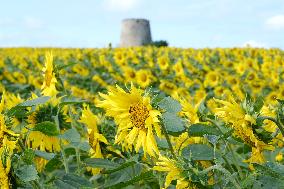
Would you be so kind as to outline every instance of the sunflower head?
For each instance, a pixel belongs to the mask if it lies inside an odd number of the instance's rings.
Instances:
[[[38,110],[29,116],[29,122],[32,124],[43,123],[41,122],[49,121],[54,122],[54,118],[57,114],[58,110],[58,107],[53,105],[49,103],[48,104],[41,106],[39,106]],[[63,113],[62,109],[58,114],[59,124],[61,130],[70,128],[70,124],[67,123],[67,116]]]
[[[98,102],[98,107],[104,108],[107,116],[113,117],[118,127],[116,138],[116,142],[122,145],[125,149],[132,150],[132,146],[134,145],[136,151],[139,151],[140,147],[143,147],[144,152],[152,156],[158,153],[157,145],[155,140],[153,130],[159,137],[161,132],[158,124],[159,122],[158,116],[161,114],[158,110],[153,109],[150,103],[150,97],[143,94],[142,90],[138,89],[131,85],[131,89],[127,92],[118,86],[110,89],[108,94],[99,94],[104,99]]]
[[[56,80],[53,64],[53,56],[50,52],[46,54],[45,59],[45,65],[42,71],[43,71],[44,81],[41,88],[42,88],[42,94],[48,96],[55,96],[57,93],[56,87],[57,79]]]

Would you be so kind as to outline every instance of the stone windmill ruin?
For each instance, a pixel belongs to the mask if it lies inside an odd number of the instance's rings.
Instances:
[[[122,21],[121,30],[120,43],[120,47],[143,46],[141,45],[143,45],[151,43],[152,41],[150,26],[150,24],[148,20],[144,19],[125,19]]]

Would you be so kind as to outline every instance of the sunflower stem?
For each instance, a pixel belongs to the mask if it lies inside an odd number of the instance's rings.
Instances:
[[[63,159],[63,163],[65,170],[66,173],[69,173],[69,168],[65,153],[64,149],[65,151],[64,147],[61,137],[59,137],[59,141],[61,150],[61,154]],[[57,114],[54,118],[57,128],[60,134],[60,127],[59,118],[60,106],[58,108]]]
[[[228,144],[228,148],[231,154],[232,154],[233,162],[237,169],[238,173],[240,177],[240,178],[244,178],[244,175],[242,174],[240,166],[238,165],[236,157],[232,148],[230,144]],[[224,133],[221,129],[218,123],[214,120],[207,118],[204,119],[209,122],[210,122],[216,126],[219,131],[220,131],[223,136],[224,134]],[[224,142],[225,145],[227,143],[225,139],[223,138],[220,139]]]
[[[284,135],[284,129],[281,123],[276,119],[272,117],[266,116],[261,116],[258,118],[262,118],[263,120],[266,119],[271,121],[275,123],[279,129],[283,137]]]
[[[164,134],[169,147],[172,155],[175,160],[177,160],[176,154],[175,154],[172,143],[171,144],[170,138],[166,129],[163,123],[161,123],[162,129]]]

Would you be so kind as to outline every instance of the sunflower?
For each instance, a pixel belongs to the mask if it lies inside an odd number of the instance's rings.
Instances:
[[[203,100],[203,98],[200,99],[198,103],[194,104],[190,101],[192,99],[188,99],[181,97],[179,97],[178,100],[180,103],[182,107],[182,109],[181,114],[185,116],[190,124],[199,123],[198,110],[199,107]]]
[[[157,61],[160,69],[163,70],[167,70],[169,66],[169,63],[170,61],[168,56],[164,55],[165,56],[158,57]]]
[[[150,85],[152,79],[152,75],[150,71],[148,70],[144,70],[142,69],[137,72],[137,77],[136,75],[137,82],[139,85],[140,86],[143,88],[145,88]]]
[[[28,124],[28,128],[34,128],[35,125],[46,121],[53,122],[54,124],[54,115],[55,117],[58,111],[58,99],[54,98],[52,98],[47,102],[37,107],[35,111],[31,114],[28,116],[27,120]],[[59,138],[55,136],[49,136],[39,131],[30,131],[27,136],[26,141],[29,147],[30,147],[34,149],[38,149],[43,151],[54,152],[60,151],[60,147]],[[60,125],[60,129],[64,129],[69,127],[69,125],[66,121],[66,115],[64,115],[62,110],[60,111],[59,112],[58,117]],[[31,99],[35,99],[38,97],[34,94],[33,93]]]
[[[45,66],[42,71],[44,72],[43,77],[44,75],[44,81],[41,88],[42,90],[42,94],[46,96],[54,96],[57,94],[56,85],[57,80],[55,76],[53,65],[53,56],[51,52],[50,52],[46,54],[45,59]]]
[[[182,169],[178,167],[178,163],[174,160],[167,158],[163,156],[161,156],[160,155],[159,160],[153,168],[153,170],[159,171],[162,172],[168,172],[168,173],[165,180],[165,189],[166,187],[167,189],[173,180],[177,180],[176,189],[186,189],[184,188],[192,189],[196,189],[197,187],[188,181],[183,175],[183,171]]]
[[[83,123],[87,126],[89,142],[91,149],[90,153],[92,158],[103,158],[102,152],[101,151],[100,142],[102,142],[106,144],[108,144],[107,140],[103,135],[99,133],[97,126],[97,124],[99,121],[96,115],[93,114],[89,107],[90,106],[85,106],[83,110],[82,109],[82,114],[80,119],[79,122]],[[100,172],[100,169],[98,168],[92,168],[90,169],[94,175]]]
[[[104,99],[98,102],[98,107],[105,108],[107,116],[113,117],[118,127],[117,133],[115,139],[115,143],[122,145],[123,149],[131,151],[133,146],[135,147],[135,151],[138,152],[141,147],[143,147],[144,155],[149,154],[150,156],[154,156],[159,153],[158,149],[154,135],[154,129],[159,137],[161,136],[161,131],[159,125],[159,121],[158,117],[161,113],[157,110],[153,109],[150,103],[150,97],[146,95],[142,96],[142,91],[138,89],[131,85],[131,88],[128,93],[118,86],[110,88],[108,94],[99,94]]]
[[[11,165],[11,157],[13,153],[13,150],[16,148],[17,140],[18,135],[16,134],[12,131],[7,128],[5,122],[5,117],[3,113],[2,115],[2,111],[4,110],[5,103],[4,105],[4,99],[3,94],[1,99],[0,106],[0,183],[2,188],[10,188],[9,185],[9,179],[8,175],[10,171]],[[14,140],[9,140],[12,139]]]
[[[164,92],[170,95],[174,93],[175,93],[176,89],[177,91],[177,86],[173,83],[169,81],[165,80],[161,80],[160,82],[159,89]]]
[[[223,105],[223,107],[215,109],[215,115],[222,119],[233,128],[233,135],[242,140],[248,145],[252,147],[252,151],[251,156],[252,157],[245,161],[248,162],[252,163],[253,162],[262,163],[264,162],[264,158],[262,152],[265,149],[269,150],[273,150],[273,147],[271,145],[267,144],[260,140],[258,138],[254,133],[252,126],[252,125],[256,124],[256,118],[252,115],[248,114],[241,105],[242,104],[238,104],[232,96],[229,96],[229,100],[227,101],[215,99],[215,101]]]
[[[132,68],[127,66],[123,66],[125,67],[122,67],[123,73],[124,78],[129,81],[134,81],[136,78],[136,71]]]
[[[210,71],[210,72],[206,74],[204,82],[205,87],[211,86],[209,87],[216,87],[214,86],[218,85],[220,77],[217,71]]]
[[[10,188],[9,180],[9,175],[11,167],[11,157],[13,153],[13,150],[16,148],[17,140],[16,141],[12,141],[8,140],[7,136],[3,136],[5,137],[1,139],[0,158],[1,156],[0,163],[0,180],[1,188]]]

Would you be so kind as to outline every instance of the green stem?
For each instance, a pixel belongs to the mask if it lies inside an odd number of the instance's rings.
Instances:
[[[66,173],[69,173],[69,168],[65,153],[64,149],[65,151],[64,147],[61,137],[59,137],[59,141],[61,150],[61,154],[63,159],[63,163],[65,170]],[[60,134],[60,125],[58,115],[59,117],[60,108],[62,107],[58,106],[58,109],[57,114],[54,118],[57,128]]]
[[[161,123],[162,129],[164,134],[169,147],[172,155],[175,160],[177,160],[177,158],[173,148],[172,144],[170,140],[170,138],[166,129],[163,123]]]
[[[36,180],[32,181],[32,182],[35,187],[35,188],[42,189],[42,188],[38,181]]]
[[[284,135],[284,129],[281,123],[276,119],[272,117],[266,116],[262,116],[258,117],[264,119],[262,120],[266,119],[274,122],[277,126],[282,134],[283,137]]]
[[[78,169],[78,173],[80,174],[81,173],[80,164],[81,166],[80,153],[78,148],[75,148],[76,153],[76,157]]]
[[[82,168],[81,170],[80,168],[81,163],[80,154],[80,149],[76,147],[75,149],[76,155],[77,166],[78,170],[77,170],[80,175],[81,173]],[[73,118],[72,115],[73,117],[71,110],[70,106],[69,105],[68,110],[69,116]],[[73,120],[71,123],[71,127],[74,129],[76,129],[73,123]]]
[[[230,152],[231,153],[233,158],[233,162],[237,169],[238,173],[241,178],[244,178],[244,176],[241,171],[241,169],[237,162],[237,160],[230,144],[228,144],[228,148]],[[215,125],[222,134],[223,136],[224,134],[221,129],[218,123],[214,120],[213,120],[206,118],[205,120],[210,122]],[[224,142],[225,145],[227,143],[225,139],[223,138],[220,139]]]

